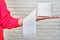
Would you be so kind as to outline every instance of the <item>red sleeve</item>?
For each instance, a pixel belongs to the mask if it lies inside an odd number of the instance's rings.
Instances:
[[[2,27],[5,28],[10,28],[8,29],[13,28],[20,26],[18,24],[18,18],[14,18],[11,16],[9,11],[8,11],[4,0],[0,0],[1,8],[1,19]]]
[[[12,28],[15,28],[19,26],[18,23],[18,18],[14,18],[9,14],[9,10],[8,13],[3,19],[2,17],[2,27],[5,28],[10,28],[8,29]]]

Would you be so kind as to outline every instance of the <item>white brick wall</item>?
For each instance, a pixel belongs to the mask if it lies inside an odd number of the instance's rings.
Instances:
[[[48,19],[46,20],[44,20],[37,22],[37,34],[38,32],[37,36],[39,37],[33,38],[24,38],[23,35],[22,27],[20,28],[11,29],[11,30],[6,29],[4,30],[5,34],[4,32],[5,40],[60,40],[60,19],[49,19],[51,20]],[[20,17],[24,18],[35,8],[37,3],[40,2],[52,2],[53,3],[52,8],[52,13],[53,15],[57,15],[60,16],[60,0],[6,0],[8,7],[11,12],[11,14],[15,17],[19,17],[20,19]]]

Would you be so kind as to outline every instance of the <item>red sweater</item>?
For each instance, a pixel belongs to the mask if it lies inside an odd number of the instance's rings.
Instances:
[[[19,26],[18,23],[18,19],[17,18],[13,18],[10,14],[10,13],[7,9],[7,7],[5,1],[6,0],[0,0],[0,40],[4,40],[3,31],[4,28],[9,28],[7,29],[14,28],[15,28]]]

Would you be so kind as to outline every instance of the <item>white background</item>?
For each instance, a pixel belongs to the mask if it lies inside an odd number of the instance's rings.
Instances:
[[[37,36],[39,37],[33,38],[24,38],[23,35],[22,26],[21,28],[17,28],[9,30],[8,29],[4,31],[5,33],[4,32],[5,40],[60,40],[60,19],[49,19],[51,20],[48,19],[46,20],[44,20],[37,22],[37,31],[38,35]],[[36,4],[39,2],[52,2],[53,3],[52,10],[52,14],[56,15],[60,15],[60,0],[6,0],[8,7],[11,12],[11,13],[14,17],[18,17],[21,18],[19,17],[25,18],[35,7],[36,9]]]

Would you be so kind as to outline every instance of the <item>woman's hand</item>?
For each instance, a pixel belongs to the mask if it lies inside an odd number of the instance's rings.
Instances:
[[[45,20],[43,19],[48,19],[59,18],[59,16],[37,16],[36,19],[36,21]]]

